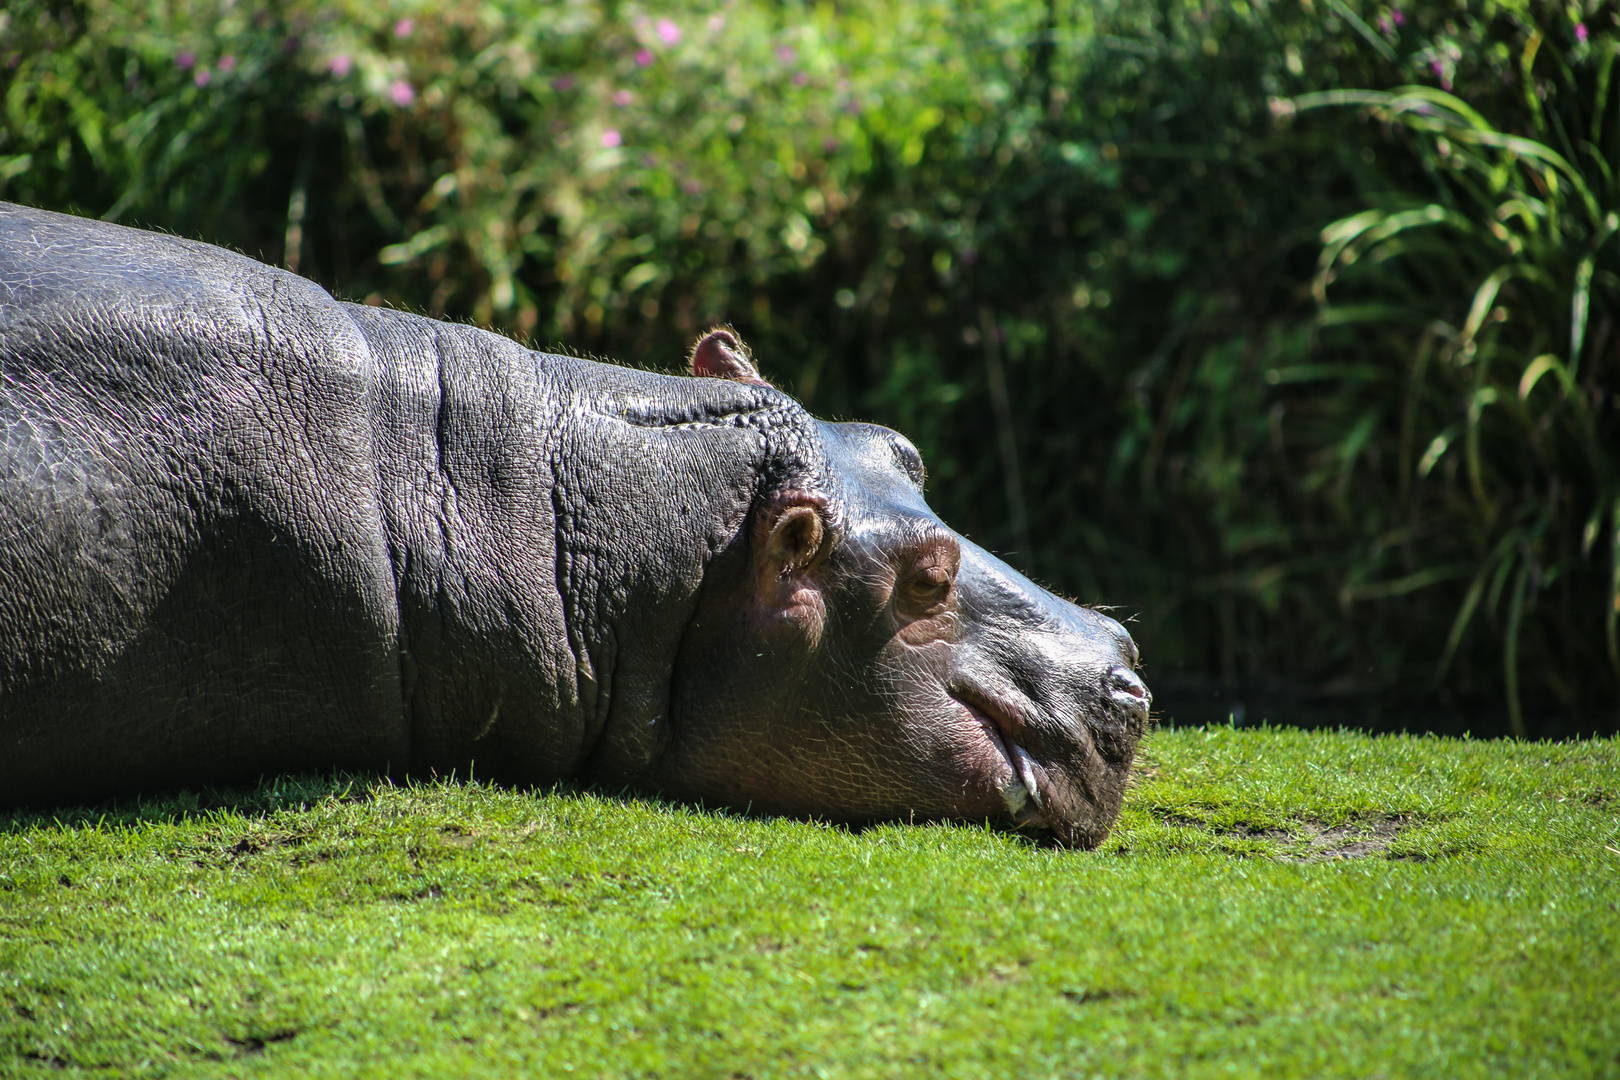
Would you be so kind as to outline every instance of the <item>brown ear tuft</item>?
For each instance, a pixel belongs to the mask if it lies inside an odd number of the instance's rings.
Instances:
[[[772,386],[769,382],[763,379],[752,361],[747,348],[733,330],[726,326],[709,331],[695,344],[690,355],[690,366],[694,375],[702,377],[717,377],[762,386]]]

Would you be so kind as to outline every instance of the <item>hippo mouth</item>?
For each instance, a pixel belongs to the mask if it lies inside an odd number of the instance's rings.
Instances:
[[[984,695],[965,687],[951,687],[950,696],[972,717],[1007,769],[1008,774],[998,788],[1007,813],[1017,829],[1048,830],[1052,827],[1046,816],[1045,797],[1040,785],[1033,758],[1012,736],[1017,727],[1010,710],[997,704]]]

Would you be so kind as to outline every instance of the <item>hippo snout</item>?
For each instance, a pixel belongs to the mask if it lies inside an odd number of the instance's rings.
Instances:
[[[1048,830],[1062,843],[1088,848],[1100,843],[1118,814],[1134,750],[1148,722],[1152,694],[1137,671],[1138,651],[1127,630],[1112,617],[1054,596],[987,553],[964,544],[963,573],[964,609],[972,613],[972,626],[962,656],[963,682],[992,690],[977,693],[979,709],[993,719],[1007,762],[1003,801],[1013,826]]]

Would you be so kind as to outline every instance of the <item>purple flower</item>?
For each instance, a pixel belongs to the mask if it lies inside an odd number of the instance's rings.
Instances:
[[[1380,15],[1375,22],[1379,30],[1386,34],[1392,34],[1395,26],[1388,15]]]
[[[786,63],[791,63],[795,61],[796,57],[796,53],[794,49],[787,45],[782,45],[777,48],[776,55],[781,62]]]
[[[335,77],[341,79],[346,77],[352,68],[353,62],[349,54],[343,53],[332,56],[328,63],[328,70]]]
[[[237,65],[236,57],[230,54],[226,54],[219,59],[218,66],[221,72],[225,73],[229,73],[234,71]]]
[[[554,91],[560,93],[566,92],[574,87],[575,81],[573,75],[562,75],[552,81],[551,86]]]
[[[672,20],[666,18],[658,20],[656,26],[657,36],[667,46],[672,46],[679,42],[681,35],[680,29]]]
[[[194,83],[199,88],[208,86],[211,81],[211,75],[207,67],[198,68],[193,78]]]
[[[1587,43],[1588,37],[1588,31],[1583,23],[1576,23],[1574,29],[1575,34],[1578,41],[1583,44]]]
[[[614,104],[622,107],[632,104],[634,96],[631,90],[619,90],[612,95],[612,100]]]
[[[177,67],[184,71],[189,71],[196,63],[196,54],[188,50],[180,52],[176,57],[175,62]]]
[[[404,39],[410,36],[413,32],[415,28],[414,21],[409,18],[403,18],[394,23],[393,32],[396,38]]]
[[[608,128],[601,134],[601,142],[604,148],[616,148],[622,145],[622,137],[619,131],[613,128]]]
[[[397,106],[403,108],[412,104],[417,96],[414,89],[409,82],[402,79],[391,82],[388,91],[391,101]]]
[[[792,80],[794,84],[801,87],[807,84],[808,78],[804,72],[801,71],[794,74]]]
[[[650,65],[653,61],[654,57],[651,51],[645,48],[641,48],[636,51],[634,58],[637,65],[643,67]]]
[[[1405,20],[1404,15],[1398,8],[1391,13],[1391,18],[1395,26],[1399,27],[1403,25]]]

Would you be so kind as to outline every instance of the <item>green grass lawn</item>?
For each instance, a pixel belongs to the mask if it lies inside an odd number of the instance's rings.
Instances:
[[[183,796],[161,803],[0,818],[0,1075],[781,1076],[1620,1076],[1620,740],[1535,744],[1211,728],[1152,734],[1118,829],[1100,852],[1066,852],[974,826],[837,827],[700,812],[650,801],[564,791],[536,795],[456,782],[397,788],[372,779],[286,778],[256,790]]]

